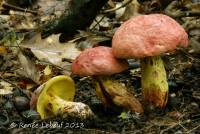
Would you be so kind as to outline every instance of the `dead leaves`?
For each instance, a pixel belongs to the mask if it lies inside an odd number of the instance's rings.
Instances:
[[[7,48],[4,46],[0,46],[0,55],[8,54],[7,53]]]
[[[59,67],[67,69],[67,66],[69,66],[69,62],[63,62],[64,59],[66,59],[69,61],[71,61],[75,59],[81,52],[80,50],[76,48],[76,43],[72,42],[63,43],[59,43],[58,39],[59,37],[59,35],[53,35],[45,39],[41,39],[40,34],[37,34],[30,39],[22,43],[22,47],[27,48],[29,48],[34,55],[40,60],[44,62],[51,63],[51,64],[59,66]]]
[[[11,84],[7,82],[3,81],[0,81],[0,95],[5,95],[14,93],[12,92],[13,88]]]
[[[28,78],[32,79],[35,83],[39,83],[40,76],[39,71],[36,67],[34,63],[27,57],[22,54],[22,53],[21,51],[18,55],[18,58],[20,63],[23,68],[24,76],[26,76]]]

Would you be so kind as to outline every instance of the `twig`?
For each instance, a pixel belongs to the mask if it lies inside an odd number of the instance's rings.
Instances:
[[[159,133],[162,134],[167,131],[177,126],[178,124],[179,126],[179,123],[175,123],[175,124],[170,126],[165,129],[164,129]]]
[[[133,1],[131,0],[125,0],[121,3],[123,4],[119,7],[117,7],[110,9],[102,11],[103,14],[111,12],[113,12],[120,9],[120,8],[124,7]],[[99,21],[95,21],[98,22],[90,29],[92,30],[103,20],[105,16],[103,16]]]
[[[31,13],[35,15],[39,14],[38,13],[38,12],[27,9],[24,9],[20,7],[15,6],[11,4],[7,3],[4,1],[1,6],[5,8],[8,8],[19,11]]]
[[[98,25],[99,25],[101,21],[105,18],[105,15],[103,16],[102,17],[98,22],[95,18],[96,24],[90,29],[92,30]]]
[[[167,128],[162,130],[160,133],[161,134],[165,133],[165,132],[170,130],[171,129],[179,125],[180,126],[185,129],[187,129],[182,126],[183,125],[191,122],[191,120],[185,120],[181,122],[180,121],[176,123],[175,123]]]
[[[10,84],[17,89],[22,89],[10,81],[2,77],[2,75],[1,73],[0,79],[1,79],[6,82]]]
[[[187,130],[179,121],[178,125],[182,127],[186,132]]]
[[[198,11],[183,11],[179,13],[179,15],[178,13],[176,17],[191,17],[200,16],[200,12]]]
[[[177,9],[178,5],[179,7],[179,2],[177,1],[172,1],[167,7],[164,12],[166,12],[164,13],[170,16],[175,18],[186,17],[191,17],[200,16],[200,11],[182,11]]]
[[[125,7],[127,5],[133,1],[131,0],[125,0],[121,3],[123,4],[119,7],[117,7],[110,9],[102,11],[102,13],[106,13],[113,12],[120,9],[121,8]]]
[[[200,63],[200,61],[192,56],[191,54],[182,49],[178,49],[185,54],[185,56],[189,58],[190,60]]]
[[[58,69],[66,71],[70,71],[69,70],[62,67],[54,64],[50,62],[46,61],[38,60],[37,63],[49,65],[56,67]],[[66,59],[67,62],[72,63],[73,61],[70,59]],[[67,61],[67,60],[68,60],[69,61]]]
[[[197,126],[190,130],[185,133],[189,134],[193,131],[200,127],[200,125]]]

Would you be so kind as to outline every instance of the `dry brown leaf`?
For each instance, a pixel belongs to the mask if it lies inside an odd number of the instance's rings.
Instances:
[[[136,1],[138,0],[131,0],[133,1],[126,6],[117,10],[116,9],[115,15],[116,13],[116,18],[119,20],[123,21],[127,20],[132,17],[138,15],[139,15],[140,4]],[[122,3],[119,3],[115,6],[118,7],[122,6]]]
[[[43,71],[44,71],[44,75],[50,75],[52,72],[52,67],[51,69],[49,65],[47,65]]]
[[[43,16],[44,18],[47,14],[56,13],[54,12],[58,11],[64,12],[65,9],[68,4],[69,1],[53,0],[38,0],[38,1],[37,3],[40,8],[39,7],[39,12],[40,12],[45,15]]]
[[[34,81],[34,82],[39,83],[40,75],[39,71],[36,67],[35,65],[29,58],[22,54],[22,52],[19,52],[18,57],[20,63],[22,68],[23,68],[23,75],[25,75],[25,77],[29,78]]]
[[[7,54],[7,50],[6,47],[2,46],[0,46],[0,55]]]
[[[12,93],[13,88],[11,84],[7,82],[3,81],[0,81],[0,95],[12,94],[13,92]]]
[[[88,48],[92,48],[100,44],[100,42],[106,41],[110,40],[110,38],[105,36],[95,35],[95,34],[88,31],[85,31],[79,30],[79,35],[73,40],[71,41],[73,42],[77,42],[77,45],[76,45],[79,49],[84,50]],[[80,40],[82,41],[79,41]]]
[[[172,119],[168,117],[158,117],[154,119],[149,122],[153,125],[160,126],[172,126],[176,124],[177,124],[177,120]]]
[[[99,30],[100,28],[107,29],[111,29],[112,27],[111,28],[111,23],[109,22],[109,18],[104,15],[101,15],[101,14],[97,16],[95,20],[97,21],[93,21],[93,22],[90,27],[90,29],[93,29],[94,28]]]
[[[68,61],[72,61],[82,52],[74,46],[76,45],[76,44],[72,42],[65,43],[61,43],[58,41],[59,35],[52,35],[45,39],[41,39],[41,38],[40,34],[36,34],[33,38],[30,39],[25,41],[22,43],[22,47],[29,48],[32,52],[39,60],[51,63],[65,69],[69,70],[70,68],[71,63]],[[63,59],[68,59],[65,61],[63,61]]]
[[[172,112],[168,112],[167,115],[168,116],[174,119],[180,120],[178,119],[180,119],[185,115],[177,111],[170,111]]]

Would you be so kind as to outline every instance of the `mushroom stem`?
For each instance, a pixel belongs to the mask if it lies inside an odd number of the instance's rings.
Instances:
[[[165,107],[166,104],[168,99],[168,85],[167,81],[165,68],[163,64],[163,62],[160,56],[153,56],[151,57],[146,57],[142,59],[141,60],[141,74],[142,78],[141,79],[142,89],[142,93],[145,101],[152,103],[155,106],[161,107],[161,108]]]
[[[93,78],[93,83],[95,87],[97,96],[98,96],[106,107],[113,107],[114,105],[117,106],[125,108],[126,110],[130,110],[130,111],[139,113],[143,113],[143,108],[141,104],[133,94],[129,93],[127,87],[121,83],[116,80],[113,79],[112,76],[95,76],[97,77]]]
[[[60,115],[61,116],[64,118],[69,117],[67,116],[80,118],[84,119],[88,117],[90,117],[94,115],[92,111],[90,110],[89,106],[86,105],[80,102],[74,102],[66,101],[63,99],[59,97],[54,95],[55,96],[51,96],[50,94],[49,99],[49,103],[47,105],[47,109],[50,111],[56,116]]]
[[[63,115],[65,107],[66,107],[67,103],[67,102],[59,97],[54,95],[55,96],[50,95],[49,98],[49,102],[48,100],[49,103],[47,105],[47,109],[53,113],[55,115]]]
[[[93,76],[92,79],[92,83],[95,88],[96,92],[96,94],[100,100],[101,100],[105,107],[113,107],[114,103],[112,101],[111,96],[109,96],[109,95],[106,91],[106,87],[104,85],[102,80],[100,79],[103,79],[99,76]]]

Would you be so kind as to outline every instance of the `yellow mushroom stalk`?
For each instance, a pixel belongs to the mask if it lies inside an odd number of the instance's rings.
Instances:
[[[73,117],[77,118],[86,119],[86,118],[91,116],[92,118],[93,114],[89,106],[85,104],[80,102],[76,102],[66,101],[57,96],[50,96],[49,99],[49,101],[47,105],[47,109],[52,112],[55,116],[59,116],[58,115],[64,118],[69,117]]]
[[[64,118],[69,117],[75,117],[84,119],[93,116],[93,113],[90,108],[86,104],[79,102],[73,102],[75,93],[75,86],[74,82],[71,78],[71,77],[64,75],[60,75],[62,76],[58,76],[54,77],[38,88],[35,95],[33,95],[31,102],[32,106],[36,101],[36,109],[37,111],[40,115],[42,119],[48,118],[51,117],[60,116]]]
[[[127,110],[138,113],[143,113],[143,108],[140,103],[135,97],[134,95],[129,92],[128,91],[127,87],[122,83],[116,80],[115,80],[110,76],[104,76],[100,77],[100,75],[98,78],[94,78],[96,79],[93,84],[94,86],[95,84],[97,96],[102,100],[103,104],[104,104],[108,107],[112,107],[114,103],[117,106],[122,107]]]
[[[166,73],[164,65],[162,60],[160,56],[155,56],[151,57],[141,58],[141,77],[142,93],[145,100],[152,103],[156,106],[164,107],[166,105],[168,98],[168,90],[169,90],[168,86]]]

